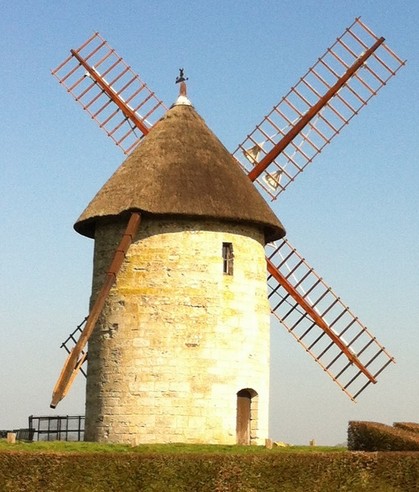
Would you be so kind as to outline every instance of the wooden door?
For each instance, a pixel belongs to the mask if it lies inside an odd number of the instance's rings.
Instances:
[[[251,408],[251,396],[248,390],[242,390],[237,393],[237,423],[236,427],[237,439],[237,443],[243,445],[250,445],[250,430]]]

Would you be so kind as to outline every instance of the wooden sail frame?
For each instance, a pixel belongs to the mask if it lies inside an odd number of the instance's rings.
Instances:
[[[388,47],[383,38],[375,35],[358,17],[354,22],[318,60],[249,134],[233,153],[238,162],[265,197],[274,200],[288,187],[342,130],[368,103],[387,83],[405,63]]]
[[[117,275],[121,267],[127,253],[128,249],[136,235],[140,224],[141,215],[137,212],[132,212],[121,240],[116,250],[109,268],[107,272],[105,281],[91,309],[86,323],[76,344],[69,354],[60,375],[54,388],[50,407],[55,408],[68,392],[77,374],[87,357],[87,353],[84,349],[91,335],[104,306],[109,293],[116,280]]]

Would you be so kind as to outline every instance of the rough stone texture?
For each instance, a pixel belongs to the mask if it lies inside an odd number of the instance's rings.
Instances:
[[[130,248],[116,283],[111,291],[102,315],[89,342],[88,372],[86,402],[86,440],[128,443],[179,442],[235,444],[236,438],[237,392],[243,389],[252,389],[251,418],[251,443],[263,444],[268,434],[269,373],[269,309],[267,294],[263,231],[253,226],[190,220],[150,219],[143,218],[138,235]],[[92,302],[100,288],[125,224],[103,221],[96,224]],[[234,252],[234,276],[223,274],[222,242],[232,242]]]

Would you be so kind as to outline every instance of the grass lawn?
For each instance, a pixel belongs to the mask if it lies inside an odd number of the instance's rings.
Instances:
[[[50,453],[50,452],[57,453],[75,452],[80,453],[98,452],[105,453],[109,452],[116,453],[143,453],[150,454],[154,453],[169,454],[201,453],[208,454],[251,454],[272,453],[325,452],[346,452],[347,448],[341,447],[307,446],[285,446],[287,447],[274,446],[272,450],[267,449],[263,446],[243,446],[184,444],[145,444],[133,447],[127,445],[113,444],[105,444],[85,442],[45,441],[27,442],[19,441],[14,444],[10,444],[4,439],[0,439],[0,452],[17,451],[39,452]]]

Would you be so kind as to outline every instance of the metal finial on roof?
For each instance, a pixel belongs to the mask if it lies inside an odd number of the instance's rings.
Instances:
[[[176,77],[176,84],[180,84],[179,91],[179,96],[174,105],[191,105],[191,103],[187,97],[187,91],[186,82],[189,78],[184,76],[184,69],[180,67],[179,72],[179,76]]]

